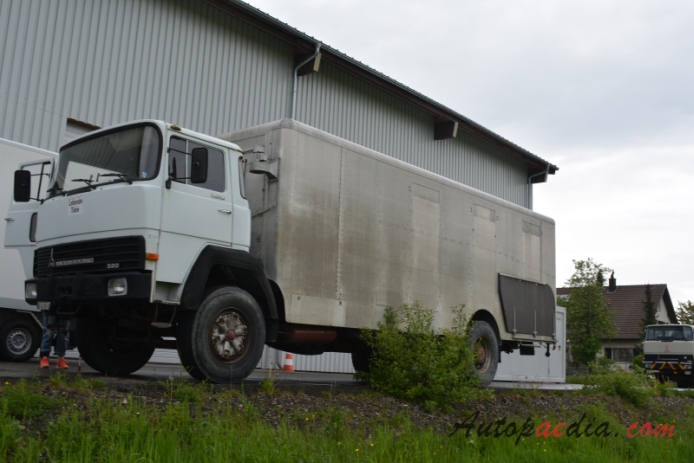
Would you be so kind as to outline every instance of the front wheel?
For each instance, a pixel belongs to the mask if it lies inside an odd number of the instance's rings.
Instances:
[[[499,345],[494,330],[487,322],[477,320],[474,324],[470,334],[470,346],[474,359],[474,365],[473,370],[478,375],[482,385],[487,386],[491,383],[495,375],[498,366],[499,352]]]
[[[0,359],[11,362],[24,362],[33,356],[39,347],[41,339],[41,332],[34,322],[27,319],[17,319],[6,322],[0,330]]]
[[[204,300],[195,314],[187,314],[179,321],[178,328],[177,345],[182,364],[193,377],[199,380],[208,379],[215,383],[239,382],[246,378],[256,367],[261,358],[265,342],[266,329],[262,312],[258,304],[252,296],[244,290],[234,287],[224,287],[211,292]]]
[[[150,359],[154,351],[153,344],[145,342],[135,342],[116,337],[116,326],[101,320],[94,320],[78,319],[75,331],[79,351],[86,364],[95,370],[111,376],[124,376],[132,373],[143,367]]]

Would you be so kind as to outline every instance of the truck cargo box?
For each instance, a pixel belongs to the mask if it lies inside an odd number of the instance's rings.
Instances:
[[[498,321],[501,340],[554,340],[555,331],[555,235],[553,219],[290,119],[287,119],[219,136],[238,145],[244,150],[245,192],[253,214],[251,253],[263,259],[269,279],[277,283],[282,293],[287,323],[356,328],[376,328],[386,307],[419,301],[422,306],[436,310],[437,327],[451,326],[453,308],[463,303],[468,314],[486,310]],[[257,175],[252,172],[267,171],[268,175]]]

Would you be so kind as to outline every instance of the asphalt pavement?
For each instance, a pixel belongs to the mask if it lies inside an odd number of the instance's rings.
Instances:
[[[55,358],[51,358],[51,366],[47,369],[39,369],[39,358],[33,358],[26,362],[0,362],[0,378],[47,378],[59,372],[66,374],[68,377],[80,374],[85,378],[104,378],[105,375],[94,370],[82,362],[80,366],[77,360],[68,359],[70,368],[66,370],[60,370],[55,367]],[[271,376],[278,382],[296,382],[320,384],[334,384],[355,385],[360,384],[354,379],[352,374],[325,373],[315,372],[290,372],[259,370],[254,371],[247,379],[248,382],[259,382]],[[121,378],[108,378],[114,381],[151,381],[186,378],[195,381],[180,365],[147,363],[143,368],[132,374]]]
[[[180,379],[184,378],[195,381],[180,365],[149,363],[136,372],[125,377],[116,377],[108,378],[103,374],[92,369],[83,362],[79,365],[77,359],[67,359],[71,367],[67,370],[58,370],[55,366],[55,359],[51,358],[51,366],[47,369],[39,369],[39,358],[33,358],[24,363],[0,362],[0,378],[48,378],[60,371],[69,377],[79,374],[86,378],[96,378],[105,379],[109,382],[122,383],[161,381],[165,381],[171,378]],[[271,376],[275,382],[296,383],[323,385],[360,386],[359,382],[355,381],[352,374],[313,372],[290,372],[261,370],[257,369],[245,380],[250,383],[257,383]],[[494,381],[490,387],[498,390],[521,389],[559,390],[570,390],[581,389],[583,385],[549,383]]]

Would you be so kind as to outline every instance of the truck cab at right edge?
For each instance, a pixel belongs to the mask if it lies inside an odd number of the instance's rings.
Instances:
[[[662,381],[667,380],[675,382],[681,387],[692,386],[692,367],[694,356],[694,335],[693,326],[689,325],[657,324],[659,325],[651,325],[646,328],[643,346],[644,350],[643,366],[650,373],[655,374],[658,379]]]

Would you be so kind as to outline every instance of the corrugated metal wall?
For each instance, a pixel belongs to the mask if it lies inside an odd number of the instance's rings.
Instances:
[[[527,168],[523,162],[508,155],[501,150],[460,130],[456,138],[437,141],[433,139],[433,117],[393,95],[389,94],[324,62],[319,73],[307,76],[299,80],[297,119],[310,125],[380,152],[518,204],[525,206],[527,201]]]
[[[65,0],[48,2],[40,0],[1,0],[0,8],[0,43],[2,71],[0,75],[0,97],[3,103],[0,113],[0,128],[2,136],[31,145],[58,149],[68,117],[101,127],[138,118],[158,118],[174,122],[208,134],[215,134],[279,119],[286,115],[291,74],[286,71],[294,65],[292,47],[199,1],[177,0]]]
[[[0,137],[51,150],[58,150],[69,118],[102,127],[139,118],[164,119],[204,133],[217,134],[288,117],[294,52],[291,46],[198,0],[0,0]],[[433,141],[433,118],[409,104],[323,62],[320,73],[300,78],[297,119],[339,136],[527,207],[526,165],[493,146],[460,132],[457,139]]]
[[[314,356],[293,354],[293,363],[295,371],[325,372],[332,373],[344,373],[353,374],[355,371],[353,367],[350,354],[344,353],[327,352],[321,355],[312,355]],[[257,368],[265,370],[272,369],[280,369],[284,366],[286,353],[267,346],[265,346]],[[179,365],[180,361],[177,351],[173,349],[156,349],[150,361],[152,363]],[[77,360],[80,352],[76,349],[66,353],[66,358]]]

